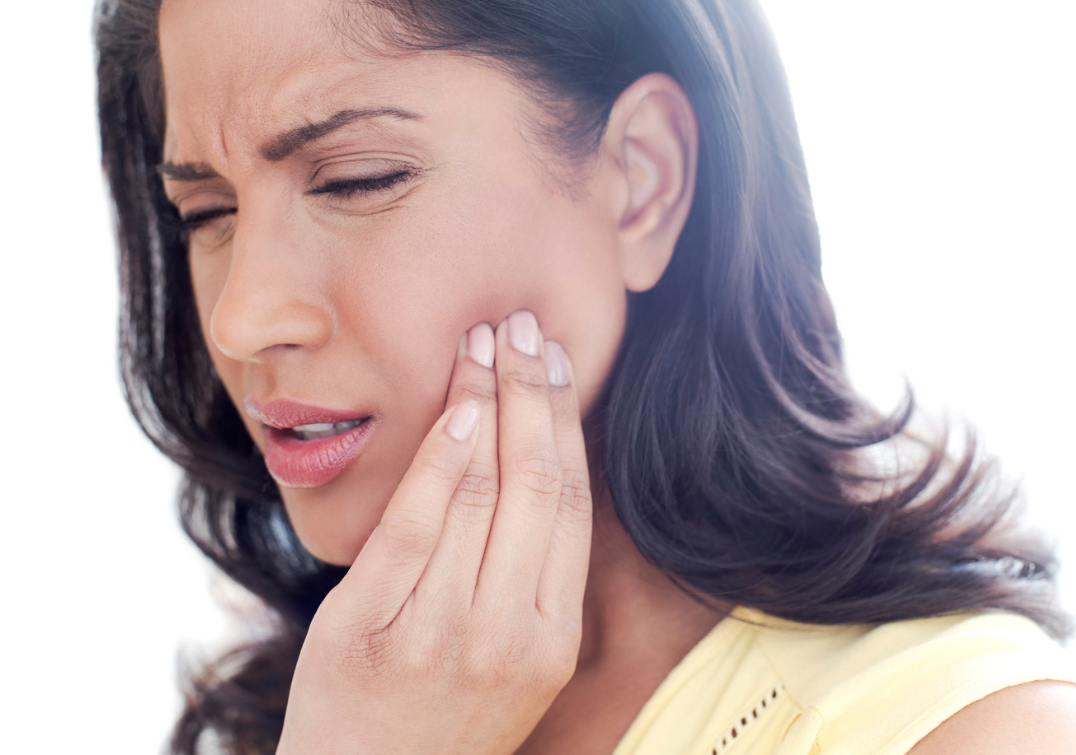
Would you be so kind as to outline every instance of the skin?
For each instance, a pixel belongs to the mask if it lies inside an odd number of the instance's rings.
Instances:
[[[960,711],[931,732],[910,751],[911,755],[947,755],[951,754],[1006,755],[1017,753],[1071,755],[1076,752],[1076,685],[1054,681],[1039,681],[1006,688],[990,695]]]
[[[520,130],[526,99],[504,76],[464,59],[441,54],[383,61],[355,61],[333,44],[323,2],[209,2],[169,0],[163,4],[160,29],[168,115],[164,157],[169,163],[207,163],[223,176],[215,181],[165,182],[169,195],[184,215],[219,206],[241,207],[240,214],[216,220],[192,234],[190,264],[199,313],[213,362],[235,405],[285,396],[329,407],[361,409],[378,417],[377,438],[340,478],[318,489],[282,491],[294,526],[308,549],[329,563],[351,564],[443,406],[458,339],[476,322],[495,325],[517,308],[535,312],[545,334],[573,354],[584,415],[607,377],[623,331],[629,278],[658,278],[685,217],[692,189],[682,167],[616,163],[609,154],[583,201],[574,201],[550,186],[539,165],[550,160],[524,141]],[[423,121],[354,122],[279,163],[263,159],[259,148],[283,131],[353,107],[398,106],[423,115]],[[380,194],[344,200],[303,194],[330,180],[384,175],[411,166],[424,174]],[[661,217],[639,216],[633,228],[620,229],[620,217],[630,212],[626,171],[665,171],[662,197],[652,191],[649,202],[674,203]],[[657,237],[620,248],[623,233],[643,234],[660,221]],[[262,444],[260,423],[243,415],[254,442]],[[638,125],[649,129],[656,106],[648,103]]]
[[[280,488],[289,517],[304,546],[327,562],[352,567],[314,619],[292,689],[280,754],[332,750],[332,741],[373,752],[416,750],[435,736],[440,752],[609,753],[667,672],[728,612],[702,608],[643,560],[614,515],[588,454],[583,422],[607,380],[623,334],[629,295],[652,287],[667,267],[693,198],[699,135],[690,103],[675,81],[658,73],[640,78],[619,96],[597,155],[572,172],[532,138],[533,102],[508,76],[473,60],[438,52],[391,56],[343,42],[330,22],[326,0],[164,0],[159,24],[166,97],[165,162],[199,168],[201,176],[166,175],[165,189],[182,216],[222,211],[190,234],[189,261],[199,317],[213,364],[256,444],[264,449],[264,427],[243,411],[244,401],[287,398],[375,417],[368,446],[337,479],[314,489]],[[281,133],[358,108],[397,108],[421,117],[356,119],[287,155],[270,147]],[[345,196],[309,193],[334,182],[401,172],[412,177],[383,191]],[[532,313],[542,333],[534,357],[512,347],[507,319],[514,312]],[[455,410],[473,400],[480,413],[476,428],[465,441],[446,433]],[[544,356],[564,352],[568,386],[548,385]],[[989,733],[993,718],[975,713],[985,700],[954,716],[939,732],[965,721]],[[495,366],[483,364],[481,344],[494,341]],[[1023,685],[1016,699],[1033,700],[1041,686]]]
[[[291,520],[305,546],[327,562],[353,565],[382,519],[422,443],[445,410],[461,335],[479,322],[497,325],[517,309],[532,311],[545,334],[569,354],[578,406],[571,424],[578,428],[608,377],[623,332],[628,294],[652,287],[663,273],[687,216],[694,188],[698,133],[690,105],[677,83],[662,75],[644,76],[618,99],[600,152],[586,168],[583,191],[568,191],[548,171],[556,156],[543,153],[526,132],[531,103],[512,81],[487,66],[441,53],[388,60],[337,47],[320,0],[267,2],[165,0],[159,24],[168,116],[164,160],[175,165],[208,166],[219,177],[165,182],[167,194],[184,217],[216,208],[240,208],[195,230],[190,238],[190,267],[203,333],[216,369],[235,405],[284,397],[336,408],[361,408],[377,417],[369,445],[341,476],[319,489],[280,489]],[[586,593],[561,645],[576,643],[568,668],[524,669],[527,684],[542,683],[522,707],[538,714],[498,740],[522,752],[610,752],[658,683],[725,613],[700,607],[642,559],[603,498],[594,502],[593,543],[586,561],[567,575]],[[262,147],[279,134],[346,109],[392,106],[421,114],[422,120],[354,122],[282,160],[266,160]],[[317,690],[333,689],[331,670],[305,649],[289,705],[288,744],[302,752],[304,732],[320,728],[296,709],[325,711]],[[327,180],[385,175],[402,165],[415,168],[421,177],[381,194],[332,199],[305,193]],[[477,435],[482,469],[497,468],[498,411],[485,408]],[[332,719],[336,731],[347,732],[346,715],[370,706],[354,705]],[[253,441],[264,449],[263,427],[244,415]],[[428,719],[461,693],[439,695]],[[328,638],[339,618],[319,610]],[[474,710],[490,712],[491,702],[468,700]],[[410,689],[444,688],[423,678]],[[448,506],[446,527],[461,504],[458,499]],[[467,743],[467,752],[503,751]],[[399,733],[382,732],[399,747]]]

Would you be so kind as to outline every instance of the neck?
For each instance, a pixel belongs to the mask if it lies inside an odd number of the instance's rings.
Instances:
[[[646,662],[671,668],[719,621],[731,610],[731,606],[717,603],[712,608],[702,605],[683,591],[665,574],[645,560],[615,514],[610,496],[604,491],[595,498],[593,535],[589,570],[584,600],[582,636],[577,673],[601,668],[610,663],[619,663],[626,654],[634,658],[633,663]]]
[[[647,661],[661,678],[722,619],[732,610],[733,606],[711,600],[712,607],[705,606],[684,592],[668,577],[644,558],[616,514],[612,497],[605,482],[602,447],[602,411],[590,411],[583,423],[593,498],[593,532],[582,618],[582,635],[576,675],[581,680],[591,676],[602,677],[608,668],[628,660],[637,669],[639,661]]]
[[[592,547],[583,607],[581,644],[575,674],[515,755],[544,755],[570,753],[577,755],[605,755],[612,752],[650,696],[687,653],[728,613],[729,605],[709,609],[687,595],[659,570],[646,562],[616,516],[609,495],[596,496]]]

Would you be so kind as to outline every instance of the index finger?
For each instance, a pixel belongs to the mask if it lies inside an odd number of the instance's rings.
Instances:
[[[357,614],[376,624],[386,625],[394,619],[415,588],[439,540],[448,503],[474,452],[480,413],[479,403],[468,398],[446,411],[426,436],[408,470],[391,498],[381,519],[340,584],[355,602]]]
[[[499,495],[496,382],[493,366],[495,355],[495,336],[492,328],[485,322],[472,327],[460,343],[448,393],[450,405],[471,397],[482,407],[476,447],[466,470],[449,502],[440,539],[416,590],[416,600],[424,601],[435,611],[449,603],[469,609],[473,602],[478,577]]]

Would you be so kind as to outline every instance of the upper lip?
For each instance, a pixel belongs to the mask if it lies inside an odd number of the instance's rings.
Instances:
[[[352,421],[369,417],[372,413],[361,410],[332,409],[281,398],[262,404],[251,397],[244,401],[245,412],[252,418],[270,427],[281,429],[286,429],[309,424],[336,423]]]

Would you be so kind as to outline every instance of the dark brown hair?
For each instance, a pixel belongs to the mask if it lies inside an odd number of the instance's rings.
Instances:
[[[446,50],[503,67],[538,104],[540,135],[572,164],[594,153],[617,94],[646,72],[665,72],[684,86],[701,127],[695,201],[668,270],[655,289],[632,297],[626,334],[603,398],[588,423],[599,435],[604,473],[617,513],[643,555],[693,595],[749,606],[789,619],[814,623],[881,622],[972,610],[1001,609],[1028,615],[1057,637],[1069,631],[1053,592],[1053,555],[1029,540],[1015,540],[1001,524],[1013,498],[978,456],[972,436],[958,453],[948,453],[946,433],[929,442],[908,432],[912,395],[890,416],[877,413],[850,387],[842,362],[840,338],[822,280],[819,243],[804,163],[784,73],[762,12],[753,0],[378,0],[335,3],[337,30],[357,43],[373,29],[390,50]],[[310,618],[344,570],[317,561],[299,544],[263,462],[214,371],[199,329],[183,242],[155,169],[162,156],[163,112],[156,29],[159,0],[99,0],[96,12],[100,123],[103,157],[117,212],[122,294],[121,369],[130,408],[151,440],[185,471],[179,511],[190,538],[229,576],[261,599],[277,620],[272,636],[237,649],[189,681],[185,710],[173,733],[172,752],[193,754],[203,733],[213,732],[231,753],[272,753],[282,725],[291,676]],[[870,451],[902,445],[903,474],[873,464]]]

